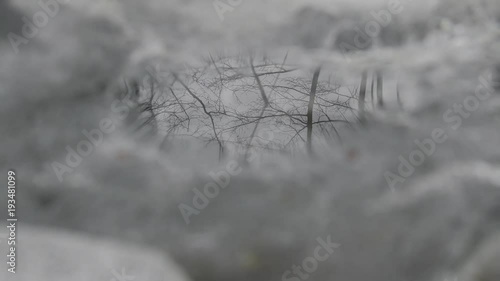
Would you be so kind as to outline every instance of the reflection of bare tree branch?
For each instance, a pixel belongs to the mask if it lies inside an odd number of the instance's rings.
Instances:
[[[360,85],[358,100],[358,108],[360,116],[361,121],[364,122],[365,120],[365,98],[366,94],[367,78],[367,74],[368,76],[367,70],[364,70],[362,74]]]
[[[260,143],[259,148],[293,149],[297,143],[307,144],[307,152],[312,153],[312,136],[322,136],[328,139],[337,139],[341,142],[341,128],[352,127],[350,122],[356,119],[358,112],[352,106],[354,102],[360,103],[357,92],[334,81],[324,70],[316,69],[312,78],[303,77],[298,69],[287,64],[288,52],[280,63],[275,63],[267,57],[257,58],[242,56],[221,56],[209,54],[200,65],[189,67],[182,73],[165,73],[170,80],[169,85],[162,86],[158,81],[163,81],[152,75],[153,84],[143,89],[142,98],[139,102],[143,102],[141,118],[149,123],[154,122],[164,137],[161,147],[169,140],[181,136],[189,135],[208,144],[213,142],[219,145],[219,160],[227,148],[243,149],[244,159],[248,159],[250,150],[257,146],[259,130],[265,125],[272,126],[276,137],[272,142],[264,144]]]
[[[371,107],[373,111],[375,109],[374,94],[374,84],[375,80],[372,74],[371,89],[371,103],[372,107]]]
[[[223,145],[217,133],[215,123],[212,115],[209,111],[208,113],[205,103],[189,89],[189,87],[176,75],[178,74],[174,74],[175,79],[179,82],[190,95],[199,102],[202,107],[205,114],[209,116],[212,126],[213,132],[218,144],[219,144],[219,161],[222,157],[223,149]]]
[[[404,108],[403,107],[403,105],[400,95],[400,84],[398,80],[396,84],[396,88],[397,102],[400,109]]]
[[[384,108],[383,91],[383,78],[382,73],[380,70],[376,70],[377,87],[377,95],[378,107],[380,108]]]
[[[254,137],[263,115],[266,109],[269,105],[269,101],[267,97],[264,89],[261,82],[258,74],[256,73],[255,68],[253,64],[253,58],[250,58],[250,64],[252,72],[256,81],[258,85],[261,96],[264,103],[264,104],[259,115],[259,117],[251,134],[246,148],[245,153],[244,159],[246,160],[248,156],[249,150]]]
[[[312,138],[313,122],[312,117],[313,119],[313,113],[314,105],[316,94],[319,77],[321,69],[319,66],[315,71],[313,75],[313,79],[312,79],[310,95],[307,113],[307,149],[309,154],[311,155],[313,151],[312,150]]]
[[[172,89],[173,88],[169,88],[170,91],[177,102],[178,103],[185,114],[188,121],[187,129],[189,132],[190,123],[191,119],[190,119],[189,115],[183,105],[179,100],[175,93]]]

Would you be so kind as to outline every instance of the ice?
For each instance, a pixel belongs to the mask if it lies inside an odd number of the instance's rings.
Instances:
[[[400,1],[403,9],[368,45],[347,56],[338,45],[353,36],[353,27],[365,28],[375,13],[388,9],[389,1],[315,1],[279,0],[233,1],[234,6],[220,17],[211,0],[93,1],[72,0],[61,8],[28,43],[19,45],[17,54],[6,33],[22,34],[22,14],[30,18],[41,9],[38,4],[12,0],[12,6],[0,3],[0,99],[0,164],[2,170],[15,169],[18,174],[19,219],[29,225],[74,231],[79,235],[118,240],[158,250],[171,256],[193,281],[258,280],[281,280],[284,272],[313,254],[318,238],[330,237],[341,246],[310,275],[310,280],[436,280],[482,281],[499,280],[499,260],[500,142],[500,69],[500,3],[496,1]],[[104,118],[118,119],[112,109],[125,80],[141,79],[145,69],[160,65],[163,71],[182,74],[187,65],[202,65],[208,53],[247,54],[252,50],[280,62],[288,51],[289,62],[307,76],[319,65],[343,85],[358,86],[362,70],[384,70],[386,81],[386,109],[369,111],[364,125],[349,115],[352,126],[341,127],[342,141],[317,139],[315,144],[316,156],[309,158],[299,144],[292,156],[264,150],[255,163],[235,162],[242,171],[231,177],[228,185],[186,224],[178,204],[193,204],[194,191],[214,182],[210,172],[226,171],[228,163],[241,160],[233,154],[218,162],[217,146],[182,137],[165,149],[159,149],[162,138],[130,133],[129,126],[139,115],[131,105],[130,113],[60,182],[52,164],[66,161],[68,145],[73,149],[86,136],[81,132],[96,129]],[[401,161],[420,148],[414,142],[432,138],[434,129],[441,129],[447,136],[404,181],[391,185],[385,176],[388,171],[397,174]],[[97,243],[63,238],[56,249],[76,263],[98,265],[86,253]],[[38,240],[53,239],[50,230],[41,238],[21,240],[26,248],[19,253],[29,261],[37,262],[32,251],[46,252]],[[465,117],[453,112],[456,105],[466,106],[477,93],[490,93]],[[146,258],[166,275],[172,272],[156,253]],[[32,280],[40,265],[31,271],[23,264],[18,280]],[[37,230],[30,226],[18,231],[32,236]],[[396,99],[396,84],[401,88],[402,109]],[[120,255],[106,257],[119,267]],[[55,272],[46,272],[48,280],[59,280]],[[98,277],[85,280],[112,280]],[[80,280],[66,275],[66,280]]]

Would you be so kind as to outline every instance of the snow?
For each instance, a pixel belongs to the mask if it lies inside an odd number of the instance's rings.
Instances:
[[[353,22],[371,21],[370,12],[384,9],[387,1],[289,1],[244,1],[220,21],[212,1],[190,0],[117,1],[93,5],[73,0],[16,53],[4,35],[0,44],[0,168],[15,168],[19,175],[19,216],[28,226],[19,228],[22,262],[15,280],[78,280],[77,271],[84,280],[111,280],[109,268],[129,264],[138,269],[137,280],[183,280],[162,256],[167,253],[193,281],[258,280],[280,280],[283,273],[312,254],[318,237],[330,235],[341,247],[311,275],[310,280],[457,280],[461,281],[498,280],[499,246],[500,159],[499,144],[500,99],[498,82],[500,5],[497,0],[484,1],[486,9],[474,1],[404,1],[404,9],[391,23],[391,33],[402,41],[382,35],[374,40],[373,46],[346,59],[335,47],[335,37]],[[294,158],[267,152],[256,164],[242,167],[242,172],[231,177],[229,185],[186,225],[178,204],[192,204],[193,190],[213,181],[208,172],[221,172],[227,163],[216,163],[213,155],[195,144],[174,145],[173,152],[158,151],[158,142],[138,139],[125,130],[125,122],[104,138],[103,143],[60,183],[50,164],[66,159],[68,145],[75,146],[83,137],[82,130],[96,129],[101,119],[107,117],[122,77],[138,76],[145,64],[160,63],[170,70],[181,71],[184,63],[200,64],[200,56],[214,50],[243,51],[255,47],[279,60],[290,50],[290,63],[308,70],[320,64],[336,73],[340,82],[352,85],[358,84],[360,70],[380,68],[401,84],[404,111],[396,108],[394,81],[387,83],[388,110],[371,112],[366,127],[343,131],[343,143],[320,148],[315,159],[309,159],[299,152]],[[444,130],[448,138],[409,176],[392,188],[383,176],[388,170],[396,174],[401,157],[406,158],[416,149],[415,140],[430,139],[435,128]],[[490,77],[491,95],[466,117],[453,113],[454,120],[460,119],[461,125],[442,116],[457,104],[465,104],[484,83],[481,77]],[[16,11],[0,6],[1,32],[17,22]],[[156,250],[142,256],[125,246],[101,241],[102,237]],[[29,16],[41,8],[22,1],[12,1]],[[56,271],[47,271],[48,257],[55,252],[59,258]],[[168,279],[146,279],[150,272],[157,272]],[[54,229],[65,229],[78,232],[70,235]],[[96,259],[93,252],[102,252],[102,259]]]
[[[35,227],[22,224],[18,228],[19,237],[17,237],[17,260],[16,273],[2,272],[3,280],[27,281],[36,280],[43,281],[82,280],[109,281],[113,280],[122,281],[143,280],[160,281],[188,281],[188,279],[175,263],[163,253],[154,250],[125,243],[91,237],[63,230]]]

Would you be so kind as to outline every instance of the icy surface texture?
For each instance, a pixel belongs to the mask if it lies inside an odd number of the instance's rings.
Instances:
[[[19,217],[26,223],[63,228],[149,246],[167,252],[194,281],[263,281],[280,280],[285,272],[313,254],[318,238],[328,238],[341,246],[309,276],[310,280],[345,280],[484,281],[500,280],[500,150],[500,76],[500,1],[401,1],[403,10],[364,47],[346,54],[338,43],[350,41],[353,23],[361,28],[392,1],[331,1],[265,0],[245,1],[220,17],[210,0],[91,1],[75,0],[67,4],[16,53],[6,36],[8,32],[22,33],[22,14],[30,16],[41,8],[21,1],[0,4],[0,99],[0,155],[2,171],[13,168],[18,172]],[[291,63],[310,71],[319,64],[335,73],[339,81],[354,85],[359,82],[359,73],[366,68],[383,70],[394,83],[388,83],[386,110],[371,112],[367,122],[355,130],[344,129],[342,143],[316,148],[316,158],[264,155],[258,165],[241,166],[242,172],[230,178],[229,185],[187,224],[178,208],[181,203],[192,205],[194,187],[200,189],[213,180],[208,173],[224,170],[228,158],[218,165],[213,155],[201,156],[183,147],[168,152],[160,151],[156,142],[135,137],[127,131],[127,122],[120,123],[89,156],[60,182],[51,164],[65,159],[68,145],[73,147],[84,138],[82,131],[98,128],[100,121],[109,116],[123,77],[138,77],[146,65],[160,61],[169,71],[181,71],[184,63],[196,64],[202,55],[222,49],[232,52],[246,51],[254,48],[267,53],[279,62],[288,50]],[[401,160],[417,149],[415,141],[430,138],[436,128],[444,129],[448,138],[403,181],[393,186],[386,179],[386,172],[396,173]],[[457,104],[464,104],[482,84],[491,93],[454,128],[443,115]],[[394,88],[396,76],[400,84],[404,110],[398,109]],[[81,242],[68,239],[68,247],[86,248]],[[71,252],[66,256],[84,258],[84,252]],[[160,266],[153,256],[150,264]]]

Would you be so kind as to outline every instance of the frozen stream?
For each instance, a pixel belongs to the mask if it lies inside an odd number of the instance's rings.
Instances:
[[[167,253],[193,281],[365,280],[378,281],[500,281],[500,6],[500,1],[438,0],[403,1],[333,0],[218,1],[200,0],[72,0],[47,6],[17,0],[0,4],[0,165],[3,174],[14,168],[18,175],[18,217],[32,233],[34,225],[56,232],[71,230],[94,239],[111,239]],[[167,150],[158,149],[158,138],[138,137],[130,132],[127,123],[135,114],[132,109],[126,120],[118,122],[91,152],[67,172],[55,171],[54,162],[68,163],[68,146],[74,148],[86,136],[81,132],[99,128],[106,117],[113,116],[116,93],[124,80],[140,80],[148,66],[183,77],[187,65],[202,66],[209,54],[225,56],[254,54],[279,64],[286,55],[286,64],[298,69],[309,82],[320,65],[322,82],[330,75],[343,88],[338,92],[344,95],[357,91],[363,70],[384,73],[384,108],[367,99],[366,122],[359,123],[356,96],[345,104],[353,107],[344,117],[350,124],[338,128],[341,141],[313,136],[315,157],[307,157],[304,144],[296,146],[292,156],[260,150],[257,161],[247,166],[230,156],[217,162],[217,146],[181,141]],[[298,273],[292,268],[313,256],[319,240],[335,243],[324,262],[317,262],[314,270]],[[63,240],[81,250],[56,252],[65,257],[77,257],[86,246],[77,238]],[[23,17],[36,22],[36,13],[47,15],[45,25],[29,31]],[[262,128],[281,140],[289,136],[276,128],[263,121]],[[208,184],[223,186],[212,197],[198,194]],[[5,223],[7,195],[2,190],[0,219]],[[165,280],[158,277],[147,279],[143,271],[136,281]],[[104,273],[87,280],[112,280]],[[41,281],[56,280],[49,271]],[[227,140],[238,139],[228,132]],[[158,257],[156,251],[145,259]],[[220,93],[230,95],[228,88]]]

